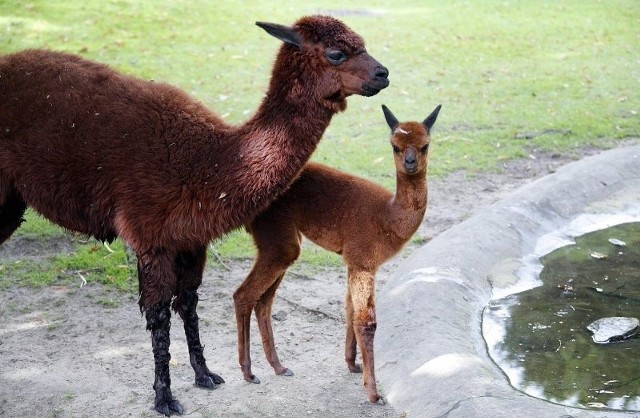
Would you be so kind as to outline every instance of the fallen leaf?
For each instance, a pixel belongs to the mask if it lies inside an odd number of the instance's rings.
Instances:
[[[612,244],[618,246],[626,246],[626,244],[625,242],[615,238],[611,238],[607,240]]]

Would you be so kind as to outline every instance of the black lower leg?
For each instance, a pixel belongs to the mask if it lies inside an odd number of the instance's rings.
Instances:
[[[185,411],[181,404],[173,398],[170,387],[171,383],[169,370],[170,352],[169,354],[170,338],[170,309],[168,304],[165,306],[157,306],[146,311],[147,328],[151,333],[152,343],[155,365],[155,378],[153,387],[155,392],[155,407],[157,411],[169,417],[172,411],[181,414]]]
[[[201,345],[199,335],[199,321],[196,309],[198,301],[198,296],[196,290],[188,290],[183,293],[182,304],[180,311],[184,322],[184,328],[190,357],[190,361],[195,373],[195,382],[197,386],[213,389],[219,384],[224,383],[223,378],[209,370],[206,364],[206,360],[203,354],[204,347]]]

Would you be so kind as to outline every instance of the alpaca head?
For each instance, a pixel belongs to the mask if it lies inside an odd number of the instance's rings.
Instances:
[[[416,122],[407,122],[399,123],[397,119],[389,109],[384,105],[382,105],[383,112],[388,125],[390,127],[392,134],[390,141],[392,146],[397,173],[412,175],[420,173],[426,173],[428,161],[428,153],[430,141],[430,131],[436,120],[442,105],[438,105],[435,109],[422,123]]]
[[[367,53],[363,39],[339,20],[328,16],[311,16],[301,18],[291,27],[271,23],[257,22],[256,24],[264,29],[270,34],[285,42],[280,51],[276,60],[272,85],[284,78],[290,79],[287,94],[294,101],[316,100],[333,111],[343,111],[346,107],[346,97],[355,94],[371,97],[389,85],[388,70]]]

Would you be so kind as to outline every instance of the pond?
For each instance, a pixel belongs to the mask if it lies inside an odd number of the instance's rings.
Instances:
[[[483,332],[490,355],[505,373],[514,387],[530,395],[556,403],[585,408],[640,411],[640,339],[632,337],[636,330],[615,343],[595,343],[593,333],[587,327],[598,319],[612,317],[640,318],[640,222],[629,222],[575,237],[575,242],[554,238],[547,238],[550,248],[562,246],[543,256],[529,257],[521,273],[524,282],[529,281],[533,288],[492,300],[483,313]]]

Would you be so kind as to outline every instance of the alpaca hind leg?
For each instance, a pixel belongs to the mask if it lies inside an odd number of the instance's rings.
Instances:
[[[258,302],[264,293],[270,288],[273,283],[277,282],[280,275],[277,271],[273,271],[269,268],[269,264],[264,262],[261,254],[258,254],[256,262],[246,279],[233,294],[237,325],[239,362],[244,379],[249,382],[258,384],[260,381],[252,372],[251,367],[250,344],[250,329],[251,315]]]
[[[0,178],[0,244],[7,240],[12,234],[21,224],[24,221],[23,216],[26,209],[26,205],[22,198],[15,190],[10,188],[2,182]]]
[[[257,259],[250,273],[241,285],[234,293],[234,302],[237,324],[239,362],[245,380],[252,383],[261,383],[251,370],[250,345],[250,329],[251,313],[255,309],[262,336],[268,339],[265,353],[270,363],[275,353],[275,347],[273,343],[273,334],[271,329],[270,314],[268,319],[263,319],[265,314],[269,312],[275,292],[287,268],[296,260],[300,253],[300,244],[301,236],[292,225],[283,220],[274,221],[265,215],[254,222],[251,232],[258,249]],[[287,371],[277,360],[274,367],[276,373],[286,375]],[[265,305],[268,301],[269,310]],[[258,307],[261,300],[263,305]]]
[[[277,289],[284,276],[283,272],[278,278],[274,284],[264,293],[258,302],[255,307],[255,312],[262,340],[263,348],[267,359],[277,375],[292,376],[295,375],[291,370],[282,366],[276,351],[271,319],[272,308]]]
[[[195,373],[195,385],[213,390],[219,384],[224,383],[224,379],[208,369],[203,353],[204,349],[200,342],[199,331],[199,319],[196,311],[198,300],[197,289],[201,283],[206,257],[206,246],[190,253],[179,253],[178,258],[178,292],[174,304],[174,310],[178,312],[183,320],[185,334],[188,346],[190,361]]]
[[[369,398],[370,402],[384,404],[385,400],[378,394],[375,376],[374,353],[374,338],[377,325],[375,307],[375,278],[374,273],[361,270],[356,272],[349,268],[349,289],[353,306],[353,324],[357,343],[360,347],[363,365],[363,378],[365,389]]]
[[[160,251],[150,251],[144,254],[138,254],[138,271],[140,286],[140,306],[146,317],[147,329],[151,332],[151,336],[155,367],[155,378],[153,387],[155,392],[155,408],[158,412],[167,416],[171,415],[172,411],[181,414],[185,411],[179,401],[173,398],[170,387],[171,383],[169,368],[170,354],[170,306],[175,288],[175,275],[172,270],[172,264],[169,257]]]
[[[345,359],[349,369],[353,373],[362,373],[362,366],[356,363],[357,347],[357,342],[354,327],[353,318],[354,310],[350,292],[348,289],[345,301],[346,333],[345,350]]]

